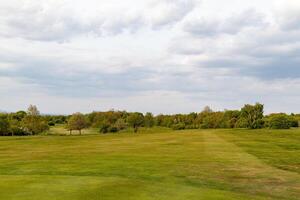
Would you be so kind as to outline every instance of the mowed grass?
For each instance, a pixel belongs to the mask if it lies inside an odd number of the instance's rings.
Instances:
[[[93,129],[84,131],[82,135],[65,136],[69,133],[61,127],[53,127],[48,136],[18,137],[0,137],[0,199],[11,200],[39,200],[84,199],[91,200],[95,199],[140,200],[175,200],[244,199],[249,200],[262,199],[295,200],[300,198],[300,129],[295,129],[282,131],[264,130],[196,130],[175,131],[157,128],[151,129],[143,129],[137,134],[127,131],[117,134],[100,135],[97,130]]]

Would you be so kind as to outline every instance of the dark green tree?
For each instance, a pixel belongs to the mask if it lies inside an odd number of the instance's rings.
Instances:
[[[154,118],[152,113],[148,112],[145,114],[144,121],[145,128],[146,127],[153,127],[154,123]]]
[[[144,117],[142,113],[134,112],[136,113],[130,113],[127,119],[128,124],[132,127],[133,127],[135,134],[138,130],[138,128],[142,126],[144,122]]]
[[[9,122],[7,118],[8,117],[4,115],[0,115],[0,135],[5,136],[3,135],[8,135],[9,131]]]
[[[241,110],[241,117],[245,119],[246,123],[246,127],[252,129],[258,129],[263,127],[263,119],[264,105],[260,104],[261,103],[257,103],[254,105],[250,105],[248,104],[244,106]]]

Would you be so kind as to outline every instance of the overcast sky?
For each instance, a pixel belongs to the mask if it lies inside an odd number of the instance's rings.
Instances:
[[[199,111],[207,104],[215,110],[237,109],[246,103],[264,102],[267,112],[291,112],[300,113],[300,0],[141,0],[0,0],[0,110],[11,111],[26,109],[29,104],[36,104],[42,113],[67,113],[114,109],[159,113],[184,113]]]

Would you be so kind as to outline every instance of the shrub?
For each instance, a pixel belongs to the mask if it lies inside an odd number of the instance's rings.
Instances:
[[[291,116],[290,119],[290,126],[293,127],[299,127],[299,123],[298,120]]]
[[[114,125],[117,129],[119,131],[124,129],[127,128],[128,124],[126,123],[124,119],[120,118],[121,119],[118,119]]]
[[[51,121],[47,123],[49,124],[47,125],[51,126],[55,126],[55,122]]]
[[[289,116],[285,114],[272,114],[274,115],[270,115],[267,120],[268,122],[268,124],[269,128],[274,129],[289,129],[291,127],[292,123],[292,122]]]
[[[109,132],[110,125],[107,123],[103,122],[100,126],[100,131],[99,129],[100,133],[103,133],[104,134]]]
[[[117,127],[115,126],[111,126],[108,128],[108,132],[113,133],[115,133],[119,131]]]
[[[185,124],[183,123],[179,123],[177,124],[173,124],[172,127],[173,130],[181,130],[185,129]]]

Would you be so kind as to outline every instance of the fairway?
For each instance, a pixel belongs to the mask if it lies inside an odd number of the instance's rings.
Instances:
[[[201,200],[216,199],[249,200],[262,199],[295,200],[300,199],[300,129],[281,130],[244,130],[240,129],[216,130],[196,130],[174,131],[156,128],[147,130],[143,129],[137,134],[127,132],[116,134],[99,135],[95,130],[84,131],[83,135],[61,136],[68,133],[59,128],[55,127],[48,136],[0,137],[0,199],[7,200],[63,200],[67,199],[78,200],[106,199],[131,200]]]

